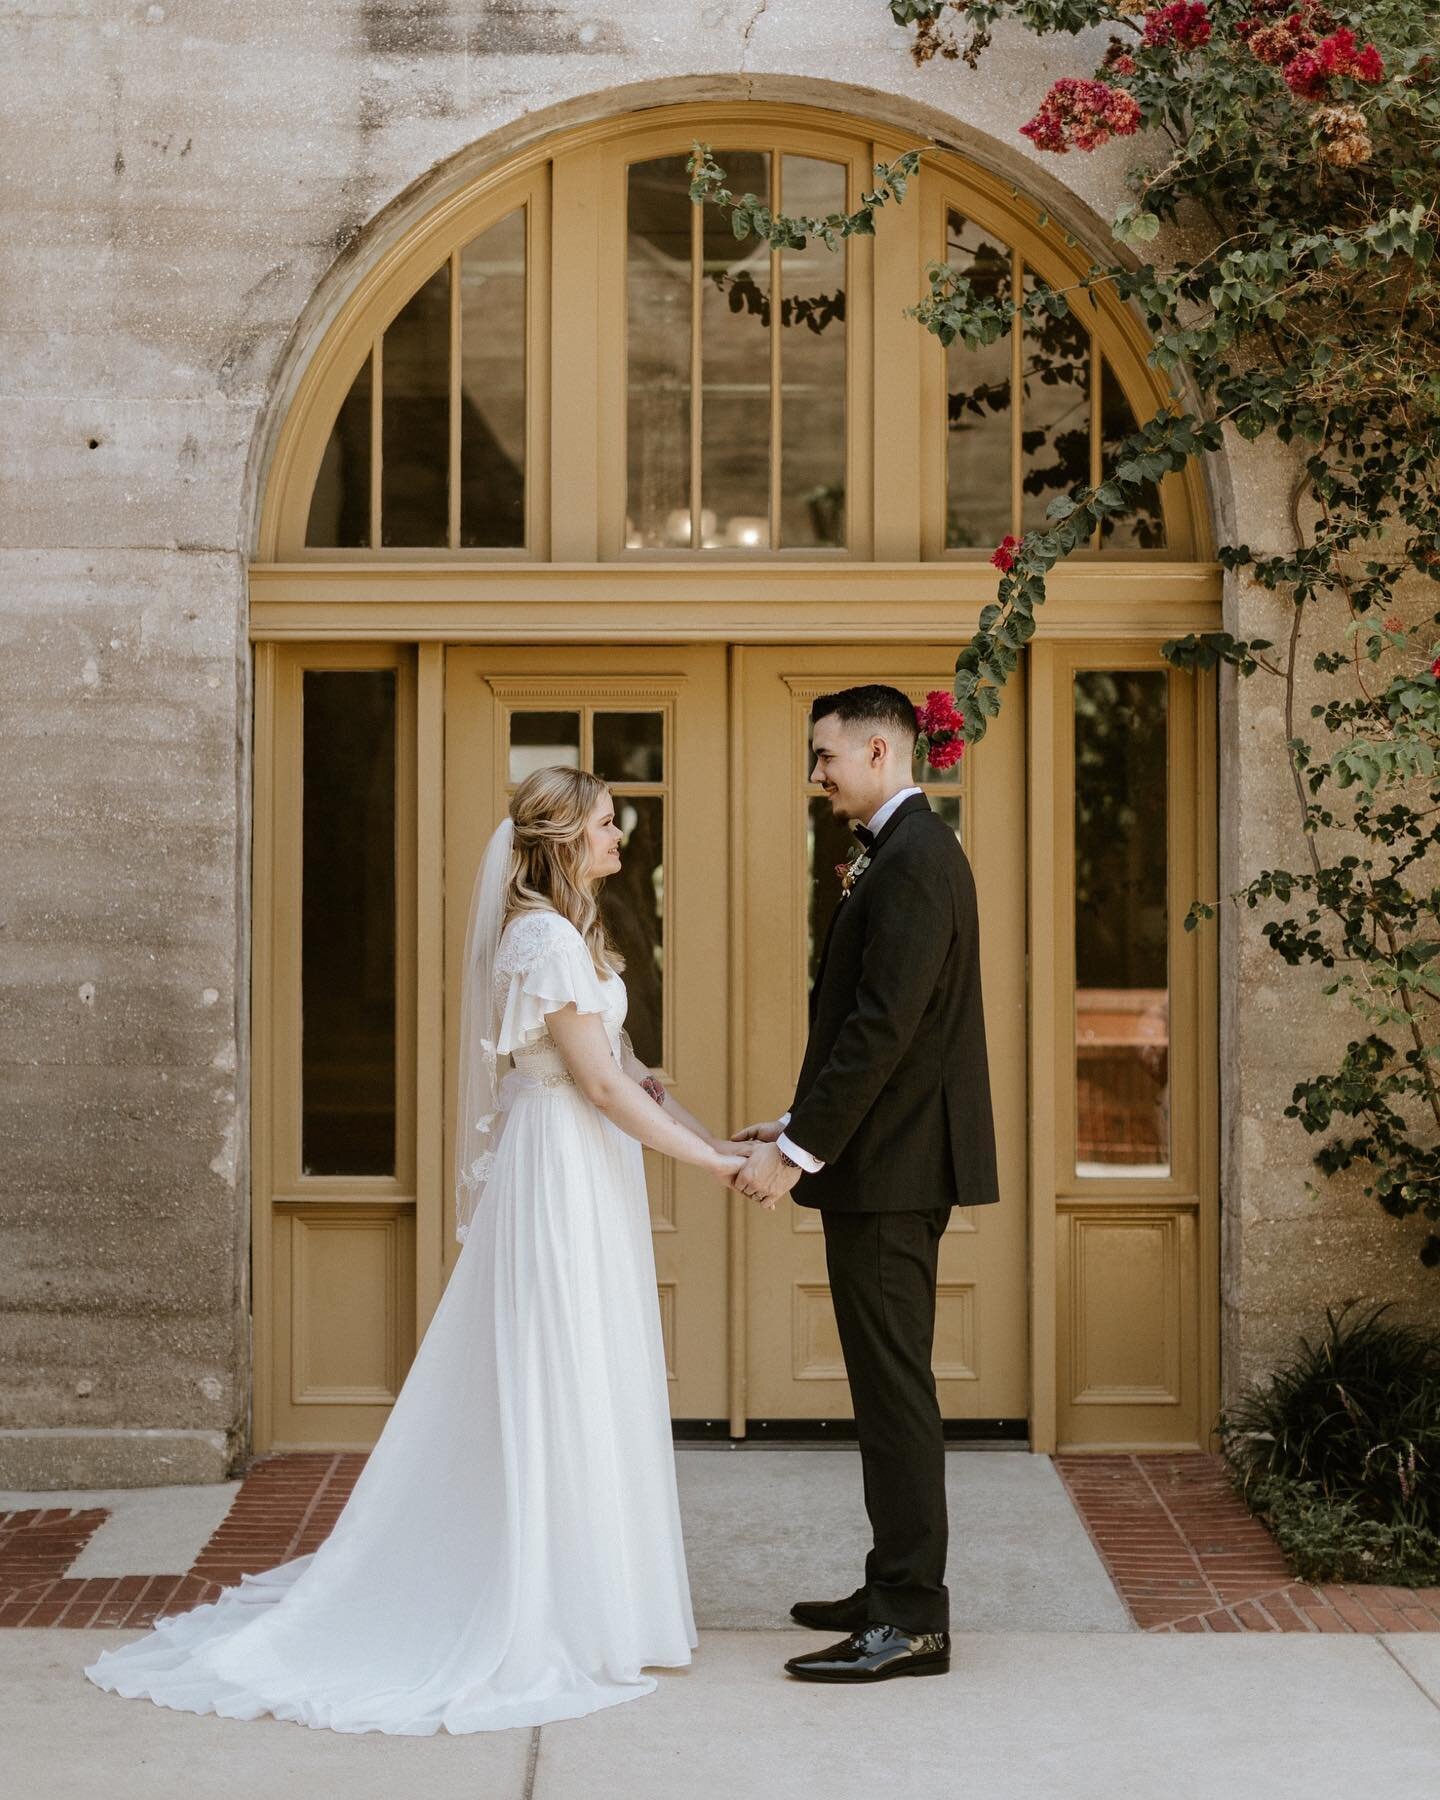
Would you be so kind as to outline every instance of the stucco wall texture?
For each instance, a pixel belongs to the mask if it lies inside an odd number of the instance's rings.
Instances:
[[[775,97],[843,107],[939,135],[1025,185],[1096,246],[1123,189],[1125,147],[1042,162],[1015,132],[1051,78],[1090,72],[1102,44],[1044,43],[1004,31],[978,71],[948,61],[917,69],[882,0],[759,0],[759,4],[451,4],[446,0],[79,0],[22,0],[3,9],[3,307],[0,568],[0,959],[0,1055],[6,1090],[0,1127],[0,1487],[217,1481],[247,1449],[249,1390],[247,1096],[249,701],[245,575],[266,451],[296,375],[356,268],[449,186],[520,143],[572,122],[681,99]],[[1222,921],[1226,1393],[1351,1291],[1433,1311],[1434,1286],[1413,1261],[1418,1235],[1339,1187],[1307,1200],[1308,1146],[1279,1110],[1320,1043],[1348,1035],[1302,978],[1276,970],[1250,916]],[[1226,685],[1222,707],[1223,881],[1300,854],[1292,796],[1273,749],[1284,733],[1274,694]],[[1210,470],[1219,535],[1287,543],[1289,470],[1240,444]],[[1231,628],[1281,637],[1264,598],[1234,586]]]

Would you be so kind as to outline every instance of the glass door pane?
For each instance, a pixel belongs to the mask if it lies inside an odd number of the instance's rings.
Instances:
[[[836,819],[828,798],[813,787],[807,796],[806,830],[808,882],[807,919],[807,983],[814,983],[828,927],[841,897],[841,868],[859,847],[849,822]],[[930,804],[963,842],[965,757],[943,772],[917,762],[914,782],[921,787]],[[949,686],[947,678],[940,677],[918,688],[908,683],[904,690],[917,706],[923,704],[928,691]],[[807,733],[807,775],[813,762]],[[868,678],[894,684],[895,677],[876,676]],[[836,682],[837,688],[859,683]]]
[[[381,358],[381,538],[385,546],[444,546],[447,541],[449,500],[450,332],[450,266],[447,261],[416,291],[384,333]]]
[[[525,541],[526,366],[525,251],[526,211],[521,207],[482,232],[461,250],[459,262],[461,323],[459,469],[460,547],[520,547]]]
[[[303,688],[303,782],[301,976],[302,1044],[301,1173],[309,1175],[393,1175],[396,1170],[396,673],[392,670],[305,670]]]
[[[614,944],[627,963],[624,973],[628,997],[627,1029],[637,1055],[652,1068],[665,1066],[664,1018],[666,849],[668,792],[665,712],[656,708],[615,708],[598,701],[551,709],[510,711],[507,725],[508,791],[535,770],[553,766],[591,769],[609,785],[622,834],[621,871],[603,883],[600,894],[601,915]]]
[[[769,486],[772,303],[769,244],[753,237],[737,242],[727,218],[708,205],[703,214],[704,252],[702,303],[702,548],[761,549],[770,547]],[[755,153],[736,153],[725,160],[730,187],[737,193],[752,191],[770,204],[769,156]]]
[[[958,339],[946,348],[947,548],[993,547],[1012,530],[1012,332],[1007,331],[990,344],[971,349]],[[1009,297],[1012,282],[1010,250],[952,209],[947,216],[947,263],[967,278],[978,295],[995,301]]]
[[[784,547],[841,547],[845,540],[846,420],[846,329],[845,252],[833,252],[812,236],[803,250],[781,251],[781,515],[780,541]],[[846,168],[838,163],[787,154],[782,160],[782,210],[789,216],[825,217],[846,211]]]
[[[1082,670],[1074,678],[1075,784],[1075,919],[1076,1173],[1081,1175],[1166,1177],[1170,1168],[1169,1011],[1167,920],[1167,671],[1129,671]]]

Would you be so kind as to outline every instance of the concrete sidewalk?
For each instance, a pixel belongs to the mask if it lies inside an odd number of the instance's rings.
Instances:
[[[866,1689],[817,1687],[783,1675],[785,1657],[828,1640],[789,1623],[791,1599],[844,1592],[857,1581],[868,1539],[854,1451],[682,1447],[677,1456],[689,1575],[702,1644],[688,1671],[657,1671],[658,1691],[586,1718],[534,1730],[422,1738],[335,1734],[269,1718],[241,1721],[181,1713],[100,1691],[82,1673],[101,1647],[133,1640],[142,1630],[19,1624],[0,1633],[0,1787],[18,1800],[149,1800],[172,1788],[185,1800],[312,1794],[330,1800],[838,1800],[915,1795],[930,1800],[1234,1800],[1346,1800],[1371,1791],[1391,1800],[1440,1800],[1440,1631],[1381,1629],[1326,1616],[1304,1628],[1139,1630],[1051,1458],[1006,1449],[947,1456],[954,1664],[949,1678]],[[235,1486],[0,1496],[0,1511],[33,1506],[110,1512],[75,1558],[74,1568],[95,1578],[186,1566],[234,1499]],[[1194,1502],[1165,1497],[1176,1520],[1193,1503],[1204,1529],[1194,1554],[1228,1564],[1235,1556],[1208,1488]],[[1153,1520],[1125,1486],[1119,1508],[1136,1519],[1139,1592],[1154,1586]],[[1177,1600],[1180,1612],[1216,1600],[1197,1563],[1204,1600]]]
[[[691,1669],[660,1674],[657,1692],[588,1717],[535,1730],[426,1738],[350,1737],[265,1718],[245,1722],[177,1712],[99,1691],[80,1672],[98,1649],[133,1633],[22,1628],[0,1635],[0,1739],[5,1745],[5,1789],[19,1800],[149,1800],[172,1790],[188,1800],[284,1800],[303,1794],[361,1800],[793,1800],[875,1800],[876,1795],[975,1800],[1231,1800],[1240,1793],[1276,1800],[1345,1800],[1369,1792],[1394,1800],[1434,1800],[1440,1789],[1440,1638],[1428,1637],[992,1633],[955,1638],[953,1672],[943,1680],[897,1681],[873,1690],[819,1688],[783,1676],[782,1657],[824,1638],[798,1631],[705,1632]]]

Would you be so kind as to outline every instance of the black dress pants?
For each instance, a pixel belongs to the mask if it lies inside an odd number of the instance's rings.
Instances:
[[[949,1608],[945,1574],[948,1542],[943,1431],[932,1368],[938,1250],[951,1208],[936,1209],[870,1212],[822,1211],[829,1281],[854,1408],[867,1512],[874,1540],[864,1568],[868,1618],[914,1633],[948,1631]]]

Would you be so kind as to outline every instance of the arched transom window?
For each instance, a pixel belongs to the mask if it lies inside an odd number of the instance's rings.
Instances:
[[[1120,442],[1162,399],[1136,319],[1115,304],[1078,294],[1069,315],[979,349],[943,348],[902,311],[925,291],[925,265],[943,259],[995,294],[1023,294],[1038,279],[1071,286],[1088,260],[1006,184],[955,155],[927,160],[902,206],[882,211],[876,237],[782,251],[735,236],[724,216],[690,202],[685,162],[693,138],[710,141],[736,192],[753,191],[777,211],[823,214],[855,207],[877,161],[893,157],[908,141],[812,108],[681,107],[602,127],[483,176],[370,273],[337,320],[286,427],[284,492],[271,485],[266,530],[276,559],[443,556],[450,559],[929,560],[986,558],[1002,536],[1039,527],[1054,496],[1103,477]],[[1195,489],[1176,478],[1148,490],[1136,517],[1107,524],[1090,549],[1097,558],[1188,560],[1199,554]]]

